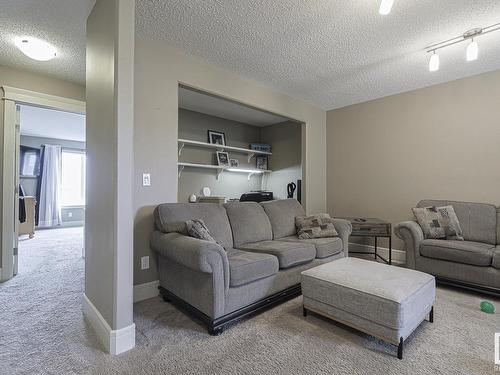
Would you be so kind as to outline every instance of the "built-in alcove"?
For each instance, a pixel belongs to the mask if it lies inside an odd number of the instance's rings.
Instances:
[[[305,125],[287,118],[240,104],[230,100],[181,86],[179,91],[178,136],[178,202],[188,202],[190,194],[201,195],[203,187],[209,187],[213,196],[221,196],[227,199],[239,199],[243,193],[260,190],[271,191],[275,198],[287,198],[287,184],[302,179],[302,129]],[[219,165],[216,156],[217,151],[227,152],[230,159],[237,159],[239,165],[226,167]],[[226,145],[210,144],[208,131],[223,133]],[[271,145],[271,151],[253,150],[249,147],[253,143]],[[267,169],[263,170],[257,167],[258,157],[267,157]],[[293,196],[297,198],[297,190]]]

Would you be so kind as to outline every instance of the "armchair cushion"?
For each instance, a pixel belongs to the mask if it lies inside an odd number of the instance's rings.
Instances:
[[[426,239],[421,242],[420,249],[420,254],[425,257],[478,266],[491,266],[494,246],[488,244],[468,241],[442,240]]]
[[[237,248],[247,251],[270,254],[276,256],[278,260],[280,269],[284,269],[313,260],[316,256],[316,249],[314,244],[299,242],[291,242],[271,240],[267,241],[256,242],[242,245]]]
[[[492,266],[495,268],[500,270],[500,246],[496,246],[496,247],[493,252]]]
[[[229,263],[230,275],[230,286],[234,287],[246,284],[250,282],[274,275],[279,271],[279,266],[278,259],[272,255],[262,253],[248,252],[235,249],[227,249],[227,254]]]
[[[294,236],[285,237],[279,240],[281,241],[300,242],[314,244],[316,251],[316,258],[325,258],[342,252],[343,248],[343,241],[339,237],[319,238],[301,240],[296,235]]]

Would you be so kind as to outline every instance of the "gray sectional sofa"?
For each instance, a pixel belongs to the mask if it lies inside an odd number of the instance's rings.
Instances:
[[[206,324],[210,334],[220,334],[228,323],[300,294],[301,272],[314,266],[347,256],[348,250],[348,238],[352,230],[350,222],[336,218],[334,224],[340,237],[305,240],[301,240],[296,236],[295,217],[306,214],[299,202],[293,199],[288,199],[260,203],[250,202],[238,202],[222,205],[207,203],[169,203],[159,205],[154,211],[156,229],[151,238],[151,246],[158,254],[160,291],[165,300],[171,301]],[[217,243],[210,242],[186,236],[185,221],[190,219],[203,219]]]
[[[441,206],[452,205],[461,225],[465,241],[429,239],[425,239],[422,230],[416,221],[407,221],[396,225],[394,230],[396,235],[404,241],[406,250],[407,267],[419,270],[434,275],[439,282],[460,286],[465,288],[495,295],[500,295],[500,212],[494,205],[488,204],[461,202],[442,200],[423,200],[418,203],[417,207]]]

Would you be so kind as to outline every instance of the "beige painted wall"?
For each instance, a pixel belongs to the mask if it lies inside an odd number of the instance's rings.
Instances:
[[[84,101],[85,99],[85,89],[83,85],[65,81],[52,77],[12,68],[0,65],[0,87],[5,86],[15,87],[47,94]],[[0,144],[3,144],[4,122],[4,103],[2,99],[0,102]],[[3,164],[2,155],[0,152],[0,175],[3,181]],[[0,183],[0,201],[2,196],[2,187]],[[3,90],[0,90],[0,99],[4,95]],[[2,202],[0,202],[0,207],[2,206]],[[0,256],[1,259],[1,251]]]
[[[492,72],[327,112],[327,200],[329,213],[341,216],[348,215],[380,217],[395,223],[412,218],[410,209],[421,199],[428,198],[460,200],[500,204],[500,70]],[[395,248],[402,249],[402,244],[399,240],[394,243]]]
[[[133,322],[133,282],[132,278],[133,236],[132,180],[133,154],[134,47],[135,2],[131,0],[98,0],[87,20],[86,87],[86,141],[87,153],[86,182],[85,253],[85,294],[114,331],[130,326]]]
[[[306,207],[310,213],[326,210],[325,145],[325,129],[326,115],[325,111],[305,102],[275,91],[253,81],[245,79],[230,72],[199,61],[159,42],[147,42],[137,40],[135,52],[135,84],[134,189],[135,222],[134,237],[134,285],[157,280],[156,265],[152,258],[150,270],[140,271],[140,257],[146,255],[154,256],[149,246],[149,240],[153,227],[152,211],[157,204],[165,202],[175,202],[177,198],[177,137],[178,115],[178,82],[226,97],[306,123],[305,140],[303,150],[307,157],[304,167]],[[152,187],[141,187],[142,175],[145,171],[151,173]]]

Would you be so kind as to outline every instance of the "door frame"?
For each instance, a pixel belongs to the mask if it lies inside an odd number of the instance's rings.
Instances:
[[[16,118],[16,106],[22,104],[82,114],[86,112],[85,102],[78,100],[22,89],[9,86],[2,86],[3,92],[2,102],[3,110],[3,151],[2,155],[3,167],[1,211],[1,240],[0,245],[1,249],[0,282],[6,281],[14,276],[14,247],[15,239],[17,235],[15,221],[13,217],[16,205],[15,197],[16,179],[19,173],[16,169],[15,163],[16,151],[15,147],[16,141]]]

